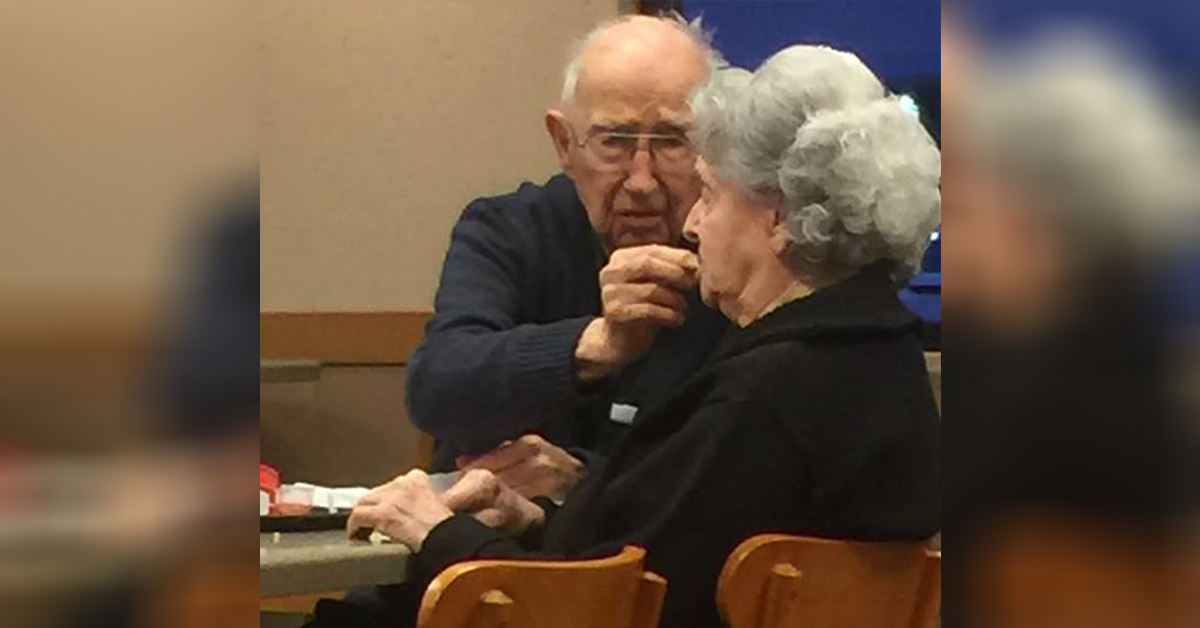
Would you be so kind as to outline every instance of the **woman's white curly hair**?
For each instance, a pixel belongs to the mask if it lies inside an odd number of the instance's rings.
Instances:
[[[844,273],[878,261],[891,262],[894,280],[903,284],[916,272],[932,232],[940,221],[940,151],[924,127],[855,55],[821,46],[795,45],[778,52],[752,73],[735,67],[718,70],[691,98],[696,118],[695,143],[717,176],[762,199],[782,199],[791,242],[789,261],[797,271]]]

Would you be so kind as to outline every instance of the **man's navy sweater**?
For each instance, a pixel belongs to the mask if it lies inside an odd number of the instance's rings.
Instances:
[[[542,186],[525,183],[513,194],[476,200],[467,207],[453,231],[435,301],[435,310],[422,343],[408,365],[407,402],[413,423],[438,439],[432,470],[452,469],[455,455],[484,451],[528,431],[540,433],[559,446],[605,453],[627,427],[609,420],[613,402],[645,408],[667,395],[701,366],[729,325],[691,293],[687,321],[678,329],[664,329],[647,355],[608,380],[589,385],[579,384],[573,363],[575,347],[586,325],[601,313],[598,271],[608,261],[571,181],[559,174]]]

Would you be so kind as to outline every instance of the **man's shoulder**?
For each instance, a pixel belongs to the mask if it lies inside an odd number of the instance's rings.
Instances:
[[[467,206],[455,226],[454,240],[468,238],[478,241],[487,241],[511,247],[515,250],[542,250],[545,244],[558,242],[560,250],[591,249],[588,244],[594,235],[582,204],[570,179],[559,173],[540,185],[529,182],[522,183],[515,191],[506,194],[479,198]]]
[[[566,175],[560,174],[553,176],[541,185],[528,181],[521,183],[516,190],[504,194],[480,197],[469,204],[463,217],[500,217],[512,221],[530,220],[545,216],[568,217],[574,212],[581,212],[582,208],[573,183]]]

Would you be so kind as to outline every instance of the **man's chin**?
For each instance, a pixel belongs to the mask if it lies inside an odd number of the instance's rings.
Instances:
[[[657,244],[659,245],[680,246],[679,238],[672,237],[667,229],[663,227],[650,229],[629,229],[617,230],[613,237],[614,247],[619,248]]]

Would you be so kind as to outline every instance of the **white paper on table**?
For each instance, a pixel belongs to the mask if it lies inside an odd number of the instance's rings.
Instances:
[[[291,484],[285,484],[280,487],[278,497],[280,503],[307,505],[317,509],[352,509],[362,497],[370,493],[371,489],[363,487],[339,487],[333,488],[302,482]],[[429,479],[435,493],[442,493],[456,483],[464,474],[460,471],[430,474]]]
[[[285,484],[281,485],[278,491],[277,501],[280,503],[309,505],[313,505],[314,492],[317,486],[303,483],[297,483],[295,484]]]
[[[349,509],[354,507],[358,500],[371,491],[363,487],[345,487],[333,488],[301,482],[280,486],[279,501],[285,503],[307,505],[320,509]]]
[[[346,488],[335,488],[330,491],[330,507],[341,509],[352,509],[362,497],[370,493],[370,489],[359,487],[350,487]]]
[[[330,488],[326,487],[318,486],[313,491],[312,503],[315,508],[327,509],[331,507],[332,497],[332,492]]]

